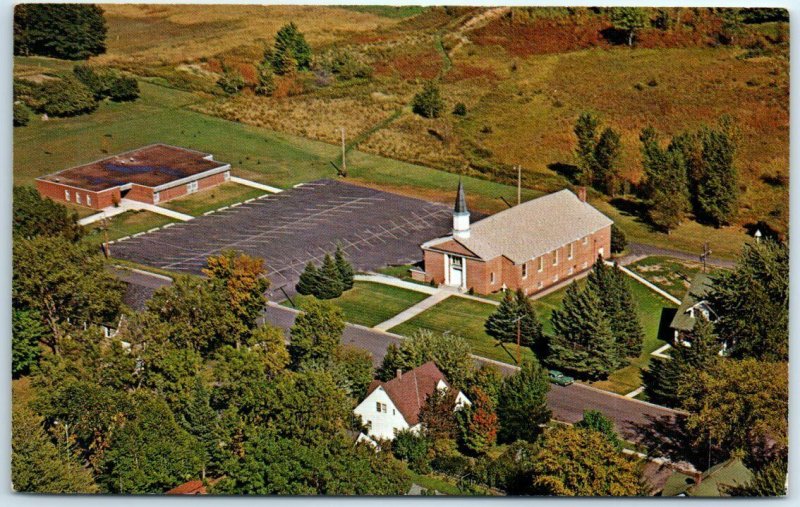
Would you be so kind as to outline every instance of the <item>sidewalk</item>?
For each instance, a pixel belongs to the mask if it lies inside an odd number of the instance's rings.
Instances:
[[[451,291],[439,290],[436,293],[413,306],[403,311],[391,318],[375,326],[374,329],[382,331],[386,331],[411,319],[442,301],[453,294]]]
[[[86,225],[124,213],[128,211],[148,211],[181,221],[188,221],[193,219],[193,216],[181,213],[151,204],[122,198],[117,206],[111,206],[104,208],[101,212],[85,217],[78,221],[79,225]]]
[[[272,193],[279,193],[283,191],[282,189],[263,184],[242,178],[233,176],[229,177],[231,182],[265,191]]]

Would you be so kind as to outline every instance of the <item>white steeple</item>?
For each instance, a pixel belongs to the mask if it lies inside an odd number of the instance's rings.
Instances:
[[[459,178],[459,182],[453,217],[453,237],[457,239],[466,239],[470,237],[470,214],[467,208],[462,182]]]

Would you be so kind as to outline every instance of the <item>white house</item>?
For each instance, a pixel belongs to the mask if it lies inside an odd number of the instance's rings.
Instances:
[[[354,410],[367,427],[369,436],[378,439],[392,440],[399,431],[407,429],[418,431],[420,427],[419,413],[429,395],[439,389],[451,389],[444,375],[432,361],[405,373],[398,372],[397,376],[388,382],[374,381],[369,386],[366,397]],[[456,409],[472,404],[460,390],[456,397]]]

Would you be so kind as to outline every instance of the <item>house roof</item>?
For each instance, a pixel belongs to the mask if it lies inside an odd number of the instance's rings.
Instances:
[[[368,388],[368,395],[381,386],[410,426],[416,425],[419,421],[419,413],[429,395],[435,392],[440,381],[443,381],[449,387],[448,381],[432,360],[387,382],[373,381]]]
[[[712,288],[712,279],[706,274],[702,273],[698,273],[693,280],[688,291],[670,324],[670,328],[681,331],[691,331],[694,327],[696,319],[689,314],[689,310],[699,302],[703,301]]]
[[[212,160],[212,155],[194,150],[162,144],[154,144],[71,168],[69,168],[37,179],[70,186],[90,191],[100,191],[129,184],[133,184],[149,187],[158,187],[214,170],[226,168],[228,164]]]
[[[753,478],[753,474],[740,459],[730,459],[709,469],[702,474],[699,485],[692,476],[678,472],[674,473],[667,481],[662,492],[662,496],[677,496],[683,494],[696,497],[714,497],[729,496],[728,488],[736,486],[743,486]]]
[[[503,255],[518,265],[591,234],[612,224],[611,220],[589,204],[581,200],[571,191],[565,189],[526,202],[478,221],[471,225],[469,238],[444,237],[424,244],[422,248],[435,248],[439,245],[451,240],[456,241],[485,261]]]
[[[205,486],[201,480],[193,480],[182,484],[166,492],[165,494],[170,495],[206,495],[207,491]]]

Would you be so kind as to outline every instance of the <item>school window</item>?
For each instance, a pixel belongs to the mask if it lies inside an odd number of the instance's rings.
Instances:
[[[556,250],[555,252],[554,250],[553,263],[554,266],[558,264],[558,259],[559,255],[558,254],[558,250]]]
[[[187,184],[187,193],[193,193],[197,191],[198,189],[198,182],[196,181],[192,181]]]
[[[87,206],[91,206],[92,204],[91,196],[89,195],[87,195],[86,198],[86,202]]]
[[[571,243],[569,245],[568,255],[568,259],[570,259],[570,261],[573,257],[574,251],[574,245],[575,244]]]
[[[70,192],[67,190],[65,190],[65,199],[66,201],[70,201]]]
[[[543,267],[544,263],[543,261],[544,257],[543,256],[538,258],[538,271],[541,272],[543,271]]]
[[[523,279],[527,278],[528,274],[527,266],[527,262],[522,265],[522,277]]]
[[[496,273],[492,272],[490,274],[490,283],[493,284],[495,283],[495,274]]]
[[[77,191],[75,195],[77,205],[78,204],[81,204],[81,196]]]

